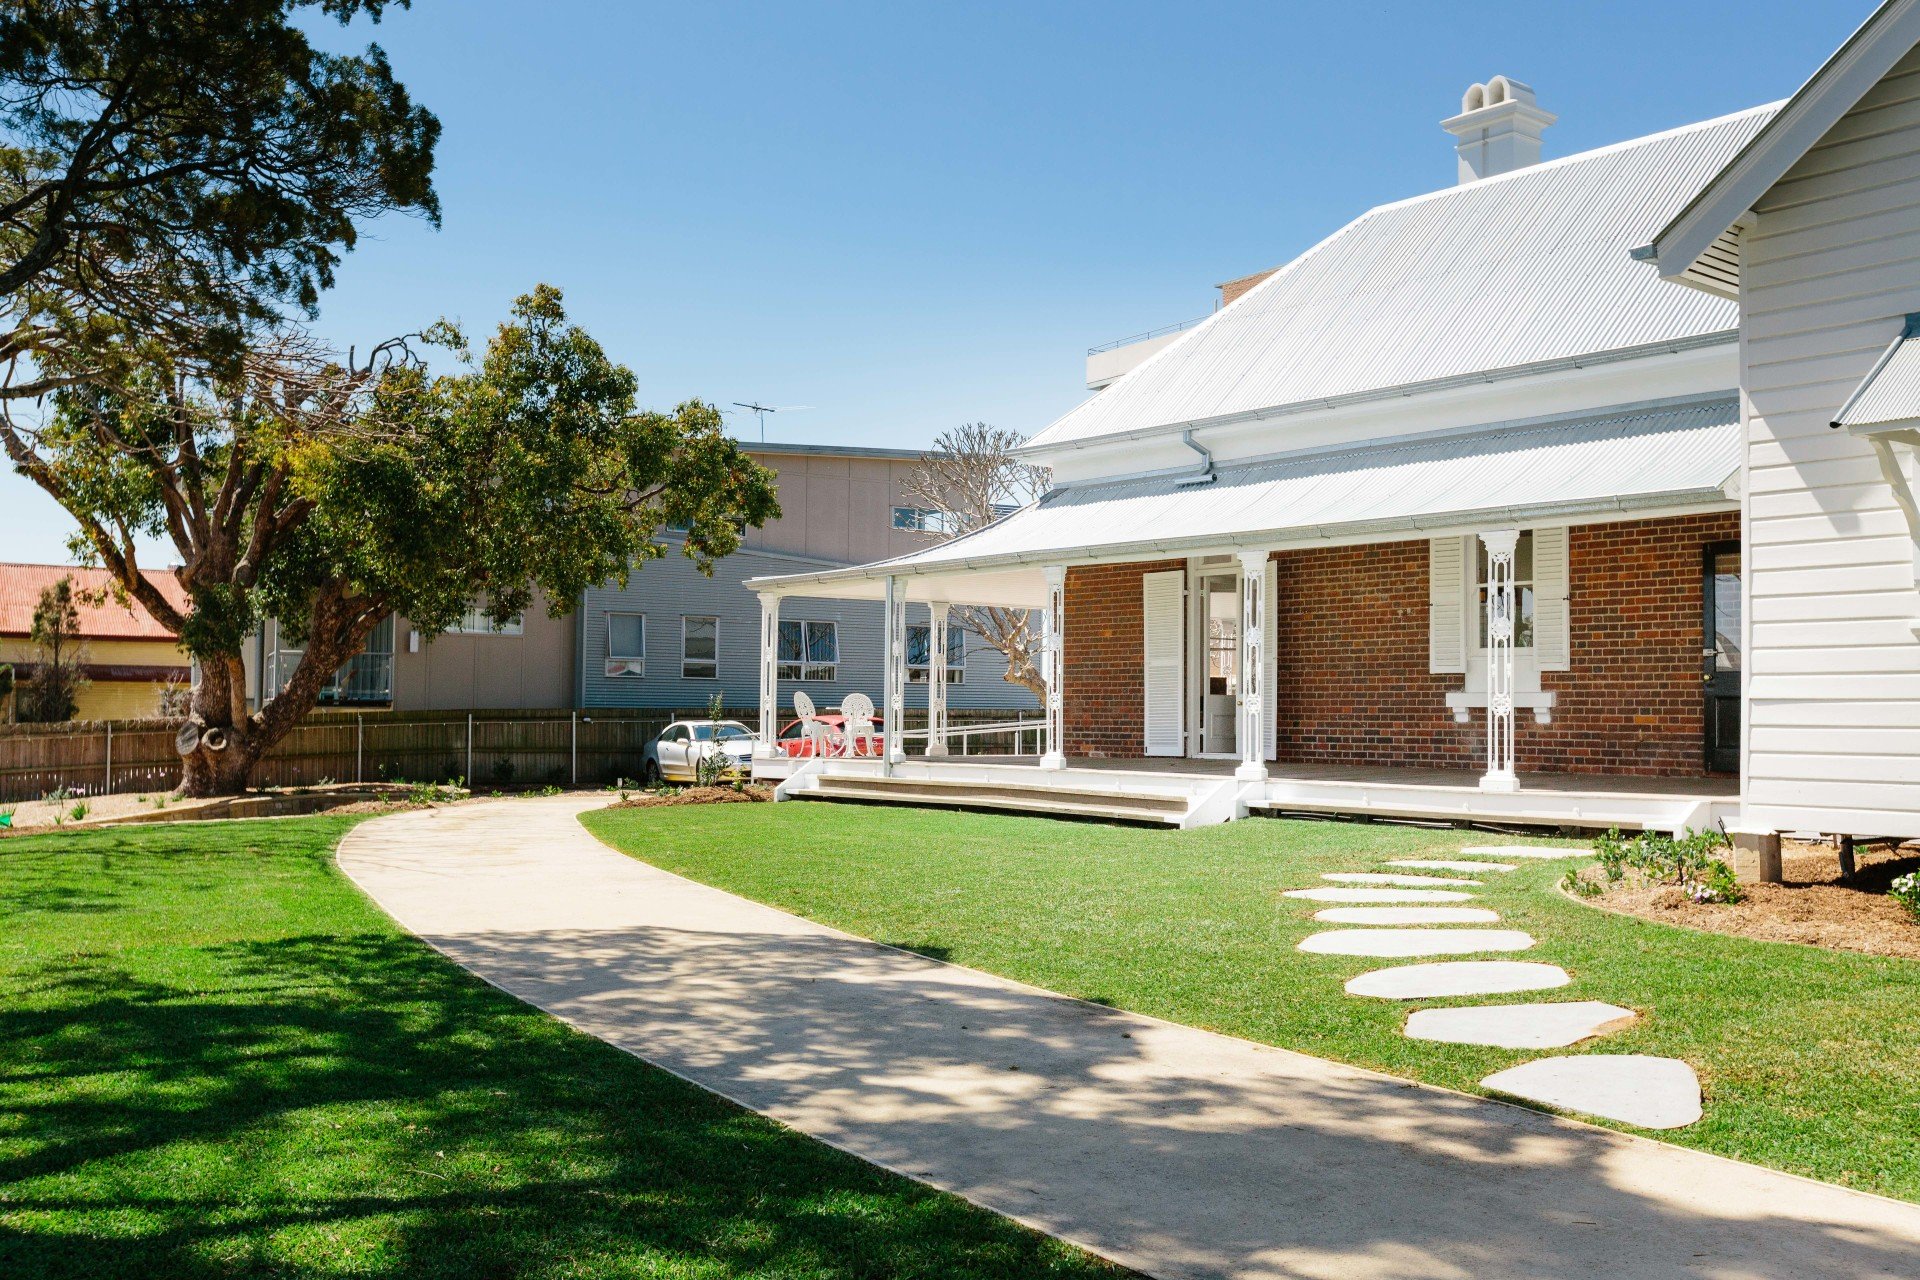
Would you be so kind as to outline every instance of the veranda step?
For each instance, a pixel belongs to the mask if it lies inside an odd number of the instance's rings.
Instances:
[[[910,776],[881,777],[829,776],[821,778],[821,784],[845,788],[865,788],[882,791],[906,787],[931,794],[946,794],[1017,799],[1032,798],[1046,800],[1070,798],[1076,801],[1181,814],[1187,810],[1190,802],[1186,796],[1166,793],[1129,791],[1093,786],[1058,786],[1020,782],[943,779]]]
[[[1492,809],[1468,807],[1457,803],[1423,804],[1418,801],[1332,798],[1325,799],[1292,797],[1278,800],[1257,800],[1247,803],[1248,813],[1272,817],[1298,816],[1372,818],[1400,821],[1455,823],[1463,820],[1514,827],[1537,827],[1603,830],[1614,827],[1624,830],[1668,830],[1684,824],[1684,814],[1697,804],[1630,804],[1611,809],[1591,805],[1574,812],[1550,802],[1538,809]]]
[[[844,786],[846,779],[821,780],[815,787],[795,792],[790,799],[1016,812],[1097,819],[1107,821],[1177,826],[1184,815],[1182,811],[1118,804],[1105,800],[1077,799],[1074,793],[1033,790],[1036,794],[1009,796],[970,794],[948,788],[922,791],[915,781],[893,783],[881,788]]]

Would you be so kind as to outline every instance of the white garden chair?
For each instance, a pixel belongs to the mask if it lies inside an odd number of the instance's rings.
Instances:
[[[817,711],[809,695],[796,691],[793,696],[794,709],[801,725],[801,736],[810,746],[808,753],[816,758],[824,758],[838,753],[838,746],[833,729],[817,718]]]
[[[848,695],[841,704],[840,712],[844,720],[844,730],[847,752],[851,755],[879,755],[878,734],[874,722],[874,704],[866,694],[856,692]]]

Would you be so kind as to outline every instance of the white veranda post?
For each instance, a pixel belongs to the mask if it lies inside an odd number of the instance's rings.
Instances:
[[[948,656],[947,633],[950,605],[944,602],[935,602],[930,605],[928,680],[928,756],[939,757],[948,755],[947,734],[947,678]]]
[[[885,586],[884,648],[885,652],[884,699],[885,703],[883,737],[885,744],[883,771],[890,776],[894,764],[905,759],[903,732],[906,674],[905,585],[898,576],[888,576]]]
[[[759,739],[754,748],[754,756],[768,758],[774,756],[778,706],[777,693],[779,630],[779,596],[772,593],[760,594],[761,616]]]
[[[1042,769],[1060,769],[1065,768],[1063,722],[1063,619],[1066,570],[1065,566],[1046,566],[1047,597],[1042,644],[1042,674],[1046,691],[1045,720],[1045,746],[1039,764]]]
[[[1265,727],[1265,666],[1264,639],[1266,627],[1266,562],[1268,558],[1266,551],[1244,551],[1239,554],[1241,569],[1241,623],[1239,632],[1237,734],[1242,760],[1234,774],[1238,780],[1252,782],[1266,781],[1268,774],[1264,759]]]
[[[1479,782],[1482,790],[1493,792],[1513,792],[1519,789],[1515,765],[1514,649],[1516,626],[1514,563],[1519,534],[1516,529],[1480,533],[1487,561],[1486,583],[1488,732],[1487,743],[1487,771]]]

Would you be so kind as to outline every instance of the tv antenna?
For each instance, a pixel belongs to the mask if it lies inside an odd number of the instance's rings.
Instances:
[[[755,413],[758,419],[760,443],[766,443],[765,422],[765,414],[779,412],[779,407],[746,402],[733,402],[736,406]]]

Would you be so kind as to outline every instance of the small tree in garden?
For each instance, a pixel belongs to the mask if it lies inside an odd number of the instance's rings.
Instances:
[[[78,694],[84,682],[81,670],[82,645],[79,615],[71,577],[64,577],[41,591],[31,622],[29,639],[35,648],[35,664],[31,676],[19,687],[16,711],[21,722],[56,723],[73,719],[78,710]]]
[[[1023,441],[1016,433],[978,421],[942,433],[903,486],[907,500],[937,516],[928,532],[936,541],[973,532],[1037,497],[1048,486],[1049,471],[1022,461],[1014,452]],[[1045,687],[1037,659],[1043,638],[1039,620],[1029,610],[978,606],[955,607],[950,615],[955,623],[1002,653],[1008,662],[1004,679],[1027,689],[1044,702]]]

